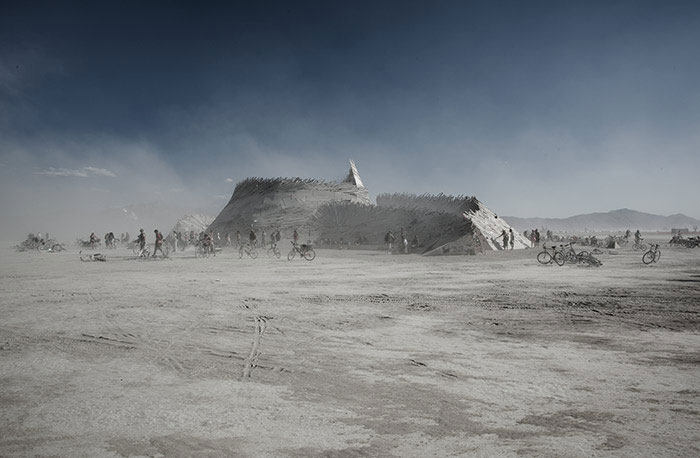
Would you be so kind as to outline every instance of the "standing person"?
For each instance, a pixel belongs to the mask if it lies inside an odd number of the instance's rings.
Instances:
[[[241,244],[241,235],[239,230],[237,230],[235,235],[236,243],[237,248],[240,248]]]
[[[256,246],[256,243],[257,237],[255,233],[251,227],[251,229],[249,235],[249,242],[251,246],[252,247]]]
[[[230,247],[232,242],[231,240],[231,236],[230,232],[227,232],[226,237],[226,246]]]
[[[514,233],[512,228],[510,228],[509,231],[510,249],[513,250],[514,248]]]
[[[261,247],[264,248],[265,248],[266,242],[266,234],[264,228],[261,232]]]
[[[408,254],[408,240],[406,234],[404,234],[402,241],[403,246],[403,250],[404,254]]]
[[[153,259],[154,258],[156,257],[157,251],[160,251],[164,258],[165,254],[162,249],[163,239],[163,235],[156,229],[154,230],[155,236],[154,251],[152,255]]]
[[[296,227],[293,232],[293,241],[295,245],[297,244],[298,240],[298,233],[296,229]]]
[[[539,246],[540,242],[540,234],[538,229],[535,229],[535,245],[536,247]]]
[[[509,238],[508,234],[504,228],[500,236],[503,240],[503,245],[502,243],[503,250],[506,250],[509,242]]]

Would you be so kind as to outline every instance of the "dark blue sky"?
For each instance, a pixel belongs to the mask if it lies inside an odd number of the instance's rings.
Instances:
[[[222,206],[234,183],[248,175],[301,175],[334,178],[344,174],[347,157],[354,157],[372,194],[391,191],[440,192],[477,195],[498,212],[520,216],[556,216],[621,207],[664,213],[684,212],[700,217],[696,176],[700,168],[700,5],[696,2],[259,2],[185,3],[123,2],[48,3],[3,1],[0,7],[0,162],[6,188],[36,196],[58,191],[77,194],[88,186],[103,190],[98,201],[119,204],[163,195],[199,205]],[[80,176],[83,166],[109,170],[114,176]]]

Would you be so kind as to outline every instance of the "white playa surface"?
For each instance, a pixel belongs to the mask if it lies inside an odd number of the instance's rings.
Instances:
[[[195,259],[191,253],[178,253],[166,261],[131,260],[126,250],[106,251],[108,262],[80,262],[76,249],[61,253],[17,253],[5,248],[0,254],[0,455],[148,456],[365,456],[523,455],[548,456],[698,456],[700,452],[700,251],[664,248],[659,265],[643,266],[640,252],[623,250],[601,256],[602,268],[542,266],[535,261],[536,250],[465,257],[394,256],[371,252],[319,250],[314,262],[269,258],[239,260],[237,252],[225,251],[213,258]]]

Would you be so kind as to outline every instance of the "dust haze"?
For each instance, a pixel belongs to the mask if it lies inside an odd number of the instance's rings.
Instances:
[[[204,4],[183,1],[85,4],[4,2],[0,8],[0,456],[319,456],[700,456],[700,108],[700,8],[694,2],[325,2],[304,1]]]

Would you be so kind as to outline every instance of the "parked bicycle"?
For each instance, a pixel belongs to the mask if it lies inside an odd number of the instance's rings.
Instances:
[[[312,261],[316,255],[314,250],[312,246],[307,244],[298,244],[291,240],[292,248],[287,257],[290,262],[298,254],[302,258],[308,261]]]
[[[571,242],[563,246],[564,248],[562,253],[565,260],[565,262],[572,264],[583,264],[597,267],[602,265],[602,262],[596,258],[589,252],[585,250],[579,251],[581,252],[576,252],[573,246],[575,242]]]
[[[661,254],[659,247],[659,244],[651,244],[648,250],[643,254],[642,259],[643,263],[649,265],[649,264],[658,262],[660,258]]]
[[[563,245],[563,250],[562,252],[565,262],[573,264],[577,264],[581,258],[587,257],[590,253],[584,249],[580,252],[576,252],[573,246],[575,242],[570,242],[570,243]]]
[[[550,247],[543,245],[543,251],[537,255],[537,261],[542,264],[550,264],[554,262],[561,267],[565,263],[564,257],[561,251],[561,245],[559,249],[554,245]]]

